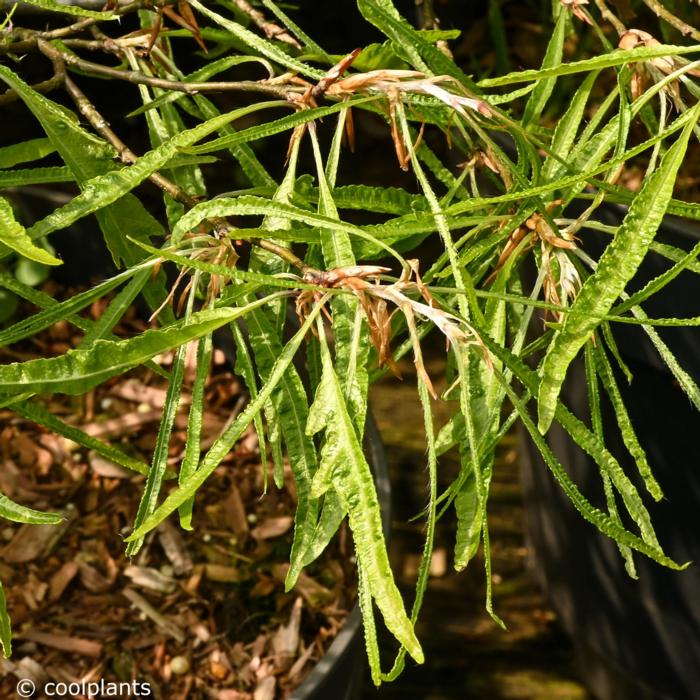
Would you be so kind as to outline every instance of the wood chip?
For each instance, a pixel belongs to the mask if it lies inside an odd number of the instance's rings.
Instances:
[[[54,601],[60,599],[67,587],[79,572],[79,565],[74,561],[67,562],[52,576],[49,587],[49,600]]]
[[[78,561],[80,579],[83,586],[89,591],[93,593],[105,593],[110,590],[114,582],[102,574],[98,569],[87,563],[82,561]]]
[[[316,608],[328,604],[334,600],[335,594],[330,590],[314,580],[304,572],[301,572],[297,580],[294,590],[299,593],[310,606]],[[273,569],[273,573],[276,579],[281,582],[285,580],[287,572],[289,568],[289,563],[276,565]]]
[[[281,673],[290,668],[296,656],[299,645],[299,636],[303,599],[298,597],[293,606],[288,623],[279,627],[279,628],[272,638],[271,645],[275,666]]]
[[[296,682],[297,677],[300,675],[306,665],[310,660],[313,654],[315,646],[311,643],[307,648],[292,665],[288,672],[287,677],[290,682]]]
[[[177,585],[174,579],[165,575],[156,569],[150,567],[132,566],[125,567],[124,575],[131,579],[132,583],[137,586],[165,594],[171,593],[176,590]]]
[[[95,658],[99,658],[102,653],[102,644],[98,642],[90,640],[36,630],[26,630],[15,634],[18,638],[29,641],[60,650],[67,653],[72,653]]]
[[[71,506],[66,508],[65,519],[56,525],[23,525],[12,540],[0,553],[0,557],[6,562],[19,563],[28,563],[49,554],[76,517],[75,507]]]
[[[268,676],[259,682],[254,692],[254,700],[274,700],[276,685],[276,680],[274,676]]]
[[[185,639],[185,635],[182,629],[155,609],[148,601],[133,589],[127,588],[121,592],[125,597],[147,617],[153,621],[156,625],[179,642],[184,643]]]
[[[98,421],[82,426],[82,430],[92,437],[97,437],[101,438],[110,437],[118,437],[135,431],[148,423],[158,422],[162,417],[162,410],[158,409],[153,409],[143,413],[131,412],[118,417],[102,421]]]
[[[231,487],[231,492],[224,502],[224,515],[227,524],[235,533],[238,538],[242,540],[247,536],[249,529],[245,507],[238,486],[234,483]]]
[[[107,478],[122,479],[130,479],[137,475],[135,472],[128,470],[121,466],[107,459],[96,453],[91,451],[88,455],[88,462],[92,470],[99,476]]]
[[[279,516],[281,517],[268,518],[251,531],[251,535],[256,539],[262,540],[275,538],[280,536],[287,532],[292,527],[293,521],[292,516]]]
[[[239,570],[233,567],[215,564],[207,564],[205,567],[205,574],[207,579],[217,582],[230,583],[237,583],[241,581],[241,574]]]
[[[158,527],[157,533],[160,544],[166,556],[172,565],[175,575],[180,576],[189,574],[193,568],[192,560],[189,553],[186,548],[184,540],[179,529],[173,525],[170,521],[166,520]]]

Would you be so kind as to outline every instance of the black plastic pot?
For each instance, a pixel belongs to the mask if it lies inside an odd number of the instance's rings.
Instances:
[[[599,700],[691,700],[700,696],[700,569],[696,563],[683,572],[669,571],[640,555],[635,557],[640,580],[629,579],[615,544],[603,536],[581,518],[552,478],[532,442],[524,440],[523,478],[527,535],[534,558],[534,571],[559,619],[575,646],[585,682]],[[640,327],[620,325],[614,332],[622,354],[635,376],[630,386],[622,377],[619,381],[628,411],[666,498],[658,504],[645,498],[662,545],[676,562],[700,561],[700,417],[661,360]],[[576,484],[593,503],[606,510],[597,466],[569,438],[557,425],[548,434],[547,441]],[[659,295],[643,305],[650,317],[692,316],[700,314],[700,277],[685,271]],[[659,329],[689,375],[700,382],[700,328]],[[563,402],[582,419],[588,420],[583,366],[581,362],[573,366],[562,395]],[[667,218],[656,239],[688,249],[700,239],[700,231]],[[611,406],[603,405],[605,440],[630,475],[636,471],[625,451]],[[634,289],[669,266],[659,257],[651,254],[633,284]],[[612,206],[602,213],[607,223],[618,224],[624,212]],[[586,251],[606,242],[587,231],[582,237]]]

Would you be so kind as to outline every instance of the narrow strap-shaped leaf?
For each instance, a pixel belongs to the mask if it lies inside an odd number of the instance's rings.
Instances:
[[[645,323],[641,325],[645,332],[653,343],[661,358],[669,369],[681,388],[691,401],[698,411],[700,409],[700,388],[695,380],[681,366],[674,354],[653,328]],[[640,307],[633,307],[632,312],[636,318],[643,322],[650,320]]]
[[[676,174],[682,162],[694,124],[700,111],[700,105],[692,109],[693,117],[677,140],[664,156],[658,170],[647,180],[632,204],[616,236],[602,254],[596,270],[584,283],[564,321],[561,331],[557,333],[545,356],[542,367],[542,380],[538,396],[538,424],[542,434],[547,431],[553,418],[557,400],[568,366],[600,321],[619,297],[643,260],[662,220],[673,191]]]
[[[312,537],[317,519],[317,503],[311,494],[311,479],[317,467],[316,450],[312,440],[307,435],[305,431],[308,414],[308,399],[302,382],[295,368],[291,367],[280,376],[275,389],[271,394],[271,399],[279,426],[286,445],[297,492],[297,508],[295,514],[295,532],[286,584],[290,588],[294,585],[303,565],[303,559]],[[277,363],[277,359],[284,352],[277,331],[265,314],[254,312],[247,317],[246,322],[250,335],[250,345],[255,357],[258,371],[264,387],[270,382]]]
[[[322,57],[331,65],[334,63],[332,57],[317,43],[274,2],[271,0],[262,0],[264,6],[272,11],[275,15],[284,25],[288,29],[295,35],[308,50]]]
[[[26,258],[47,265],[60,265],[61,261],[52,255],[46,250],[34,244],[24,228],[15,218],[11,203],[6,199],[0,196],[0,242]]]
[[[380,509],[375,485],[347,407],[340,383],[334,371],[330,354],[323,332],[323,325],[318,323],[324,377],[322,381],[327,389],[321,395],[321,400],[329,403],[310,413],[310,432],[325,428],[326,445],[330,443],[342,454],[342,458],[333,459],[333,480],[348,508],[349,523],[353,536],[358,559],[366,572],[368,586],[388,628],[419,664],[423,662],[423,652],[404,608],[403,601],[393,578],[383,535]]]
[[[56,150],[50,139],[43,137],[25,141],[0,148],[0,168],[11,168],[19,164],[36,161],[41,159],[52,153]]]
[[[658,550],[659,546],[649,514],[637,490],[618,462],[601,441],[585,424],[571,413],[558,399],[555,414],[556,419],[577,444],[594,459],[597,464],[608,474],[621,496],[629,513],[639,528],[645,542]],[[536,373],[505,348],[498,345],[485,335],[481,334],[481,340],[492,354],[499,358],[513,375],[520,381],[532,396],[536,396],[540,382]],[[499,373],[494,370],[497,377]]]
[[[604,440],[603,422],[600,401],[600,395],[592,345],[588,343],[585,347],[585,371],[588,399],[591,412],[591,420],[594,434],[600,439]],[[601,474],[608,512],[618,525],[623,526],[617,507],[612,482],[609,475],[604,470]],[[632,551],[628,546],[616,543],[625,563],[625,567],[631,578],[637,578],[636,569]]]
[[[169,494],[162,504],[126,539],[129,541],[142,538],[161,523],[164,519],[192,497],[223,460],[255,416],[262,408],[288,369],[295,354],[321,309],[320,302],[311,312],[304,323],[278,356],[272,371],[255,399],[249,403],[245,410],[228,426],[208,451],[197,470],[177,489]]]
[[[571,480],[563,466],[556,458],[538,430],[522,401],[509,384],[504,383],[504,388],[509,398],[518,412],[523,423],[547,465],[578,512],[601,532],[615,541],[628,546],[644,554],[655,561],[672,569],[683,570],[687,565],[679,565],[661,552],[658,548],[648,544],[636,536],[620,527],[611,517],[606,515],[589,503]]]
[[[323,553],[333,537],[337,532],[343,520],[347,514],[347,509],[336,489],[331,486],[325,493],[319,519],[303,559],[303,566],[307,566],[314,561]]]
[[[358,7],[365,18],[391,39],[398,52],[406,56],[415,68],[431,75],[448,75],[455,78],[463,85],[471,89],[477,88],[474,82],[458,67],[456,63],[443,53],[433,44],[428,41],[401,16],[391,0],[358,0]]]
[[[134,528],[138,528],[155,509],[158,497],[166,469],[171,435],[181,396],[187,345],[183,343],[176,352],[163,408],[163,414],[160,422],[150,470],[134,522]],[[136,555],[144,542],[138,539],[129,542],[126,549],[126,555],[130,557]]]
[[[375,686],[379,687],[382,681],[380,655],[375,622],[372,595],[368,576],[363,563],[359,559],[357,563],[358,577],[358,599],[363,622],[363,627],[366,651],[370,669],[370,675]]]
[[[95,340],[106,338],[111,334],[112,330],[129,308],[150,278],[153,272],[149,267],[137,272],[134,276],[125,286],[109,303],[101,315],[87,332],[81,341],[79,347],[84,348],[89,347]]]
[[[455,537],[454,558],[454,566],[457,571],[462,571],[476,554],[481,540],[482,516],[474,471],[471,467],[469,452],[464,444],[460,444],[460,458],[465,475],[454,499],[454,503],[457,522]]]
[[[562,64],[544,69],[532,69],[510,73],[492,78],[486,78],[479,81],[478,86],[482,88],[493,87],[498,87],[515,83],[534,81],[578,73],[604,69],[666,56],[679,55],[700,52],[700,46],[659,45],[651,47],[643,47],[626,50],[617,50],[588,59]]]
[[[241,328],[237,323],[232,323],[230,327],[233,335],[236,348],[236,356],[235,371],[243,380],[253,401],[259,392],[255,375],[255,367]],[[267,485],[267,475],[268,469],[265,433],[262,417],[259,413],[253,421],[259,445],[263,471],[263,489],[265,492]]]
[[[659,484],[653,475],[644,450],[640,444],[628,414],[610,363],[602,346],[598,346],[594,354],[596,370],[613,406],[621,434],[625,445],[633,458],[647,489],[656,501],[663,499],[663,493]]]
[[[206,381],[210,369],[213,346],[213,335],[209,334],[198,341],[196,358],[197,366],[192,391],[192,396],[188,422],[184,456],[179,472],[178,483],[183,484],[198,467],[201,454],[201,432],[203,421]],[[181,527],[186,530],[192,529],[191,522],[194,503],[194,498],[181,505],[179,511]],[[230,325],[237,328],[236,324]]]
[[[68,319],[75,314],[88,306],[118,286],[135,273],[130,271],[114,277],[95,287],[49,307],[12,325],[0,333],[0,346],[6,346],[33,335],[50,326],[60,320]],[[150,270],[146,270],[145,274],[150,274]]]
[[[270,122],[247,128],[232,134],[214,139],[202,145],[188,148],[188,152],[196,154],[207,153],[229,148],[239,144],[245,144],[287,131],[299,126],[348,109],[378,100],[381,97],[375,94],[347,100],[330,105],[308,109],[303,109]],[[270,102],[265,104],[276,107],[289,106],[283,102]]]
[[[425,539],[419,567],[416,585],[416,591],[411,613],[411,621],[416,624],[423,602],[425,593],[427,589],[433,552],[436,521],[437,497],[437,459],[431,400],[427,387],[419,375],[418,380],[418,390],[423,412],[424,426],[428,451],[427,465],[428,471],[428,496],[429,500],[426,512],[426,528]],[[388,673],[383,676],[383,680],[392,681],[402,672],[405,665],[406,648],[402,647],[399,651],[393,667]]]
[[[195,313],[189,321],[181,321],[161,329],[149,330],[131,339],[119,341],[98,340],[89,349],[69,351],[61,356],[12,363],[0,366],[0,393],[20,392],[30,387],[35,393],[56,392],[72,394],[82,393],[105,380],[139,365],[160,353],[207,334],[267,302],[267,299],[261,299],[242,307],[230,309],[222,308]]]
[[[28,4],[49,11],[66,14],[79,17],[92,18],[102,20],[114,20],[120,17],[111,11],[97,11],[88,9],[74,4],[60,3],[55,0],[22,0]]]
[[[53,167],[25,168],[17,170],[4,171],[0,171],[0,189],[40,184],[71,182],[75,180],[70,169],[66,166],[54,166]]]
[[[5,593],[1,581],[0,584],[0,644],[5,658],[9,658],[11,656],[12,648],[12,639],[11,622],[8,613]]]
[[[538,121],[555,87],[557,76],[553,76],[549,78],[542,78],[536,82],[535,87],[526,104],[522,120],[523,126]],[[563,53],[563,48],[567,25],[568,13],[561,11],[558,17],[553,31],[548,43],[541,69],[544,70],[560,65]]]
[[[333,331],[336,343],[335,362],[346,395],[352,408],[353,419],[360,438],[364,430],[367,407],[369,344],[369,334],[358,299],[351,295],[339,295],[331,300]],[[340,148],[347,112],[340,112],[325,172],[315,128],[310,129],[311,138],[319,185],[319,197],[318,208],[319,214],[335,220],[339,219],[332,192],[332,188],[336,178],[340,154]],[[321,246],[326,267],[330,269],[355,265],[355,259],[349,235],[345,232],[321,229]]]
[[[61,515],[57,513],[44,512],[35,510],[18,504],[0,492],[0,517],[18,523],[23,523],[35,525],[52,525],[60,523],[63,519]]]
[[[552,139],[551,150],[553,154],[561,158],[566,159],[576,138],[592,88],[599,75],[599,71],[593,71],[584,79],[574,95],[569,106],[563,116],[557,123]],[[559,163],[550,155],[545,161],[542,171],[543,177],[547,178],[551,176]]]
[[[378,246],[402,262],[404,261],[393,249],[360,227],[326,216],[319,215],[282,202],[274,202],[264,198],[249,196],[214,199],[199,204],[188,211],[180,220],[173,231],[173,239],[178,240],[188,231],[193,230],[202,220],[213,217],[235,215],[249,215],[274,216],[346,233],[368,241]]]

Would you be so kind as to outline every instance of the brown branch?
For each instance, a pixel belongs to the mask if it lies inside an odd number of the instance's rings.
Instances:
[[[140,84],[162,89],[182,92],[188,94],[203,92],[240,91],[264,93],[286,100],[291,89],[287,86],[273,85],[262,81],[186,82],[172,80],[149,76],[139,71],[114,68],[82,59],[72,54],[60,52],[63,59],[68,67],[74,67],[81,71],[102,75],[135,84]]]
[[[595,3],[603,18],[605,20],[611,24],[620,37],[626,33],[627,29],[623,22],[607,7],[605,0],[595,0]]]
[[[699,31],[676,16],[666,8],[657,0],[643,0],[644,3],[659,17],[678,30],[683,36],[690,36],[696,41],[700,41],[700,31]]]
[[[247,0],[234,0],[235,4],[242,12],[250,17],[254,24],[260,28],[269,39],[276,39],[280,41],[291,45],[298,49],[302,48],[298,41],[284,28],[266,19],[263,13],[251,6]]]
[[[63,82],[63,76],[56,74],[51,78],[30,86],[32,90],[42,93],[48,93],[60,87]],[[0,106],[7,105],[20,99],[19,95],[14,90],[10,89],[0,95]]]

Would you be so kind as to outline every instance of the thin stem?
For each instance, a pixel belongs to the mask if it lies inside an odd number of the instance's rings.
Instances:
[[[48,93],[60,87],[63,82],[63,76],[56,74],[52,78],[30,86],[32,90],[41,93]],[[7,105],[20,99],[19,95],[14,90],[10,89],[0,95],[0,106]]]
[[[643,0],[644,3],[659,17],[678,30],[685,36],[690,36],[697,41],[700,41],[700,31],[685,22],[672,13],[657,0]]]
[[[298,49],[302,48],[299,42],[282,27],[266,19],[262,12],[256,9],[246,0],[234,0],[235,5],[245,14],[249,16],[255,25],[263,31],[267,38],[271,39],[275,39],[291,45]]]
[[[607,6],[605,0],[594,0],[600,12],[602,17],[614,27],[614,28],[620,37],[628,31],[624,24]]]
[[[98,74],[136,84],[146,85],[151,87],[182,92],[189,94],[204,92],[239,91],[265,93],[287,100],[291,87],[274,85],[260,81],[191,82],[191,83],[160,78],[147,75],[139,71],[113,68],[97,63],[85,60],[66,52],[60,52],[65,63],[82,71]]]

